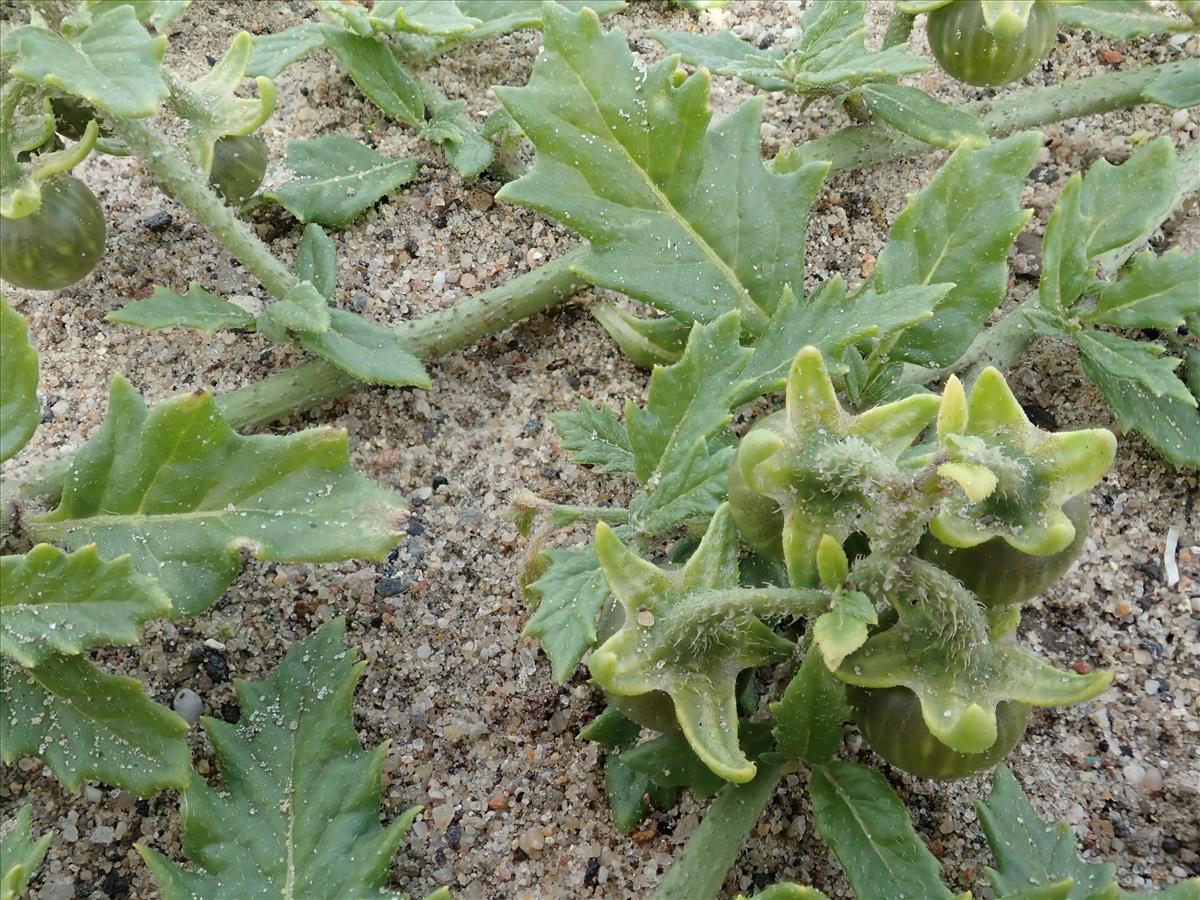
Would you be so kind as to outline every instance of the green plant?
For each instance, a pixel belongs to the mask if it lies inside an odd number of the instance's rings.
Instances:
[[[380,778],[388,744],[364,752],[352,723],[353,690],[367,663],[355,662],[356,650],[344,646],[345,621],[337,618],[303,642],[292,647],[274,673],[262,682],[237,682],[242,718],[236,725],[208,717],[202,722],[220,763],[223,784],[220,793],[194,773],[181,799],[184,852],[197,868],[184,869],[147,845],[136,845],[165,898],[209,898],[274,895],[319,898],[387,896],[401,900],[409,895],[384,894],[384,883],[396,849],[422,808],[409,807],[385,829],[378,825]],[[450,900],[444,888],[427,896],[426,900]]]
[[[45,854],[53,838],[53,832],[45,834],[36,841],[31,840],[32,816],[32,806],[26,805],[21,808],[14,820],[8,823],[8,827],[0,842],[0,900],[16,900],[21,896]]]
[[[454,48],[516,30],[542,27],[542,0],[441,0],[434,2],[349,3],[312,0],[323,19],[305,21],[285,31],[257,40],[249,73],[272,77],[320,46],[330,51],[363,93],[391,119],[419,131],[423,139],[440,146],[450,164],[465,178],[473,179],[494,163],[493,146],[465,111],[465,100],[449,101],[435,85],[412,74],[411,67],[428,61]],[[577,9],[588,7],[601,16],[625,8],[625,0],[565,0],[561,5]]]
[[[800,298],[804,257],[795,237],[826,168],[787,151],[765,166],[737,149],[757,146],[757,104],[748,102],[717,126],[707,122],[707,74],[680,77],[673,61],[638,67],[619,34],[603,34],[593,17],[547,17],[547,45],[527,87],[498,90],[502,104],[539,151],[533,168],[500,195],[550,215],[587,237],[591,250],[579,267],[589,280],[655,306],[677,321],[643,328],[631,315],[609,316],[619,342],[656,362],[645,405],[626,404],[624,419],[589,403],[555,417],[562,445],[578,462],[631,479],[629,503],[592,509],[518,497],[515,519],[540,545],[556,529],[580,521],[597,523],[591,545],[536,554],[522,579],[534,608],[526,632],[541,638],[558,679],[564,680],[589,650],[588,671],[614,702],[583,734],[610,747],[606,776],[618,825],[631,830],[650,805],[669,807],[681,786],[718,799],[659,893],[663,897],[709,897],[722,882],[736,846],[786,771],[806,763],[818,831],[839,854],[859,897],[948,896],[933,859],[920,845],[885,781],[864,767],[836,760],[842,721],[855,718],[889,758],[922,774],[955,777],[992,766],[1020,739],[1031,706],[1076,703],[1103,692],[1112,675],[1058,672],[1020,647],[1021,605],[1068,566],[1085,519],[1079,509],[1114,457],[1115,438],[1103,428],[1051,434],[1032,426],[998,370],[985,366],[1010,319],[983,330],[1008,289],[1007,249],[1029,219],[1017,196],[1041,136],[1025,133],[981,146],[961,145],[896,219],[871,279],[851,292],[838,277]],[[1179,289],[1200,258],[1149,253],[1113,283],[1095,280],[1101,264],[1115,271],[1172,208],[1190,175],[1177,169],[1169,140],[1151,141],[1120,168],[1101,162],[1067,191],[1046,231],[1042,295],[1066,281],[1068,297],[1128,295],[1130,303],[1085,304],[1071,322],[1079,335],[1092,314],[1144,324],[1135,308],[1166,323],[1198,312],[1200,299]],[[743,719],[739,675],[800,657],[799,671],[772,710],[773,729]],[[1002,586],[981,580],[988,604],[937,562],[1001,548],[1015,577]],[[1161,365],[1113,365],[1113,371],[1186,404],[1172,358]],[[786,405],[738,438],[729,428],[736,410],[785,386]],[[680,728],[638,743],[639,724],[661,715],[665,695]],[[621,606],[616,630],[596,618],[613,599]],[[647,111],[635,126],[619,114],[640,101]],[[755,210],[731,225],[715,209]],[[1139,284],[1143,265],[1159,304]],[[940,397],[923,386],[945,377]],[[690,172],[663,159],[694,161]],[[1159,442],[1169,456],[1182,445]]]
[[[1076,531],[1065,510],[1099,476],[1111,439],[1085,431],[1091,453],[1064,460],[1059,442],[1024,426],[990,361],[1002,363],[1037,327],[1120,348],[1103,376],[1123,390],[1167,399],[1184,430],[1174,452],[1187,461],[1194,409],[1154,342],[1129,351],[1108,329],[1197,314],[1183,289],[1196,258],[1147,254],[1125,273],[1121,264],[1177,203],[1177,183],[1191,171],[1161,139],[1121,167],[1096,166],[1047,238],[1045,294],[977,336],[1007,295],[1007,252],[1027,219],[1018,195],[1041,138],[1028,125],[1143,102],[1195,104],[1192,59],[1007,98],[977,120],[902,91],[895,79],[923,64],[898,49],[867,51],[859,4],[815,6],[800,43],[772,63],[770,87],[841,100],[853,116],[912,126],[861,126],[761,162],[759,99],[712,123],[706,71],[687,76],[674,58],[647,67],[592,13],[533,3],[320,3],[322,20],[256,39],[240,34],[206,76],[188,85],[165,65],[163,32],[184,3],[51,3],[5,35],[0,160],[4,215],[34,216],[52,183],[93,149],[130,154],[261,283],[270,301],[258,316],[198,285],[163,287],[109,316],[137,327],[254,330],[264,339],[295,344],[318,358],[223,397],[185,395],[149,408],[121,378],[114,380],[109,420],[78,455],[5,478],[5,522],[39,545],[4,562],[6,619],[3,756],[37,752],[69,787],[96,777],[141,793],[187,784],[189,800],[213,800],[190,776],[181,720],[150,702],[135,681],[107,675],[83,656],[98,645],[131,643],[144,620],[203,612],[240,571],[242,550],[273,560],[379,557],[395,543],[395,499],[348,469],[344,437],[319,429],[284,437],[235,433],[372,383],[427,386],[426,361],[561,301],[587,283],[618,290],[668,315],[647,321],[610,305],[598,315],[632,357],[658,364],[645,407],[628,406],[625,419],[589,403],[557,420],[578,461],[632,477],[627,507],[580,508],[525,498],[522,527],[544,512],[552,525],[598,522],[595,547],[547,550],[527,575],[539,604],[528,630],[542,637],[560,680],[598,643],[600,609],[622,605],[591,662],[618,705],[648,697],[680,717],[681,730],[639,742],[640,728],[613,710],[588,731],[614,748],[605,768],[619,822],[632,827],[649,803],[668,805],[683,786],[718,798],[702,834],[720,837],[721,853],[699,841],[672,877],[688,885],[698,864],[721,879],[739,838],[795,759],[810,763],[832,840],[873,847],[846,795],[871,802],[880,777],[835,757],[849,682],[916,695],[930,739],[957,753],[985,753],[1001,743],[996,715],[1014,702],[1070,702],[1103,687],[1105,675],[1054,677],[1015,643],[1019,601],[1010,593],[985,611],[940,563],[933,539],[964,553],[993,542],[1054,569]],[[323,45],[376,105],[438,144],[468,177],[491,155],[462,111],[405,67],[461,44],[520,27],[544,27],[545,46],[528,87],[503,87],[492,131],[512,152],[521,134],[536,147],[537,163],[499,196],[557,218],[584,242],[547,265],[444,311],[387,329],[330,305],[339,287],[336,245],[321,226],[340,227],[416,176],[416,160],[390,158],[342,134],[289,142],[285,166],[294,174],[233,210],[244,189],[218,193],[222,148],[253,137],[274,106],[272,72]],[[801,236],[828,169],[915,151],[957,147],[934,181],[909,201],[867,285],[832,279],[806,296]],[[771,479],[828,477],[856,488],[814,534],[794,509],[749,541],[763,552],[740,556],[730,471],[749,473],[742,500],[779,506]],[[730,427],[734,411],[785,386],[790,377],[838,427],[855,422],[869,437],[843,457],[804,428],[760,429],[739,442]],[[37,427],[36,360],[19,315],[3,307],[4,458],[16,453]],[[756,707],[753,666],[795,658],[799,615],[808,619],[799,674],[776,706],[774,726],[737,721]],[[276,202],[306,226],[294,260],[281,261],[237,215],[259,202]],[[164,883],[241,885],[248,872],[213,858],[205,820],[184,841],[196,872],[161,867]],[[1012,414],[994,434],[977,422],[976,396]],[[972,386],[971,401],[952,379],[940,402],[923,391],[955,370]],[[153,121],[165,105],[186,130],[176,142]],[[890,603],[890,578],[919,599],[914,609]],[[914,852],[913,885],[926,886],[933,861]],[[967,234],[946,228],[949,210],[981,224]],[[883,658],[904,642],[903,665],[854,666]],[[71,131],[80,143],[59,151],[51,134]],[[773,438],[791,446],[799,468],[780,458]],[[397,835],[366,827],[364,838],[385,844]],[[894,489],[908,526],[888,517]],[[225,747],[253,745],[250,727]],[[272,684],[282,696],[297,682],[291,675]],[[936,406],[945,426],[926,432]],[[927,638],[948,623],[946,643]],[[664,549],[670,563],[644,561]]]
[[[201,392],[172,399],[150,409],[127,381],[118,375],[112,384],[108,419],[75,457],[61,502],[49,513],[22,516],[22,532],[38,544],[25,554],[4,556],[0,607],[3,611],[0,753],[6,763],[27,752],[41,757],[68,788],[94,777],[144,795],[187,784],[186,722],[146,697],[136,679],[108,675],[89,661],[85,651],[100,645],[136,643],[140,625],[153,617],[197,615],[213,604],[243,569],[243,552],[271,561],[326,561],[353,557],[382,558],[398,540],[399,500],[350,469],[345,435],[319,428],[284,437],[237,435],[222,418],[211,395]],[[21,317],[4,302],[0,307],[4,335],[5,457],[15,454],[32,435],[38,419],[36,358]],[[60,551],[50,542],[66,544],[71,552]]]

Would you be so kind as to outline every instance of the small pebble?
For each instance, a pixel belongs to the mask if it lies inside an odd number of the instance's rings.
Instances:
[[[178,715],[190,724],[194,724],[202,714],[203,704],[199,695],[194,691],[188,688],[183,688],[176,692],[173,701],[173,709]]]
[[[1100,56],[1103,62],[1110,65],[1118,65],[1123,61],[1124,57],[1121,52],[1111,49],[1101,51]]]
[[[519,847],[528,854],[531,854],[542,850],[545,846],[545,839],[540,826],[532,826],[521,834],[518,840]]]

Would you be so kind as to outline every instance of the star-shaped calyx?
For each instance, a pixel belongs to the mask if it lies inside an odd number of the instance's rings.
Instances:
[[[764,512],[782,516],[782,553],[793,585],[808,587],[817,584],[817,549],[825,533],[842,542],[857,530],[871,535],[877,509],[889,503],[897,490],[911,482],[915,469],[900,458],[934,417],[940,404],[936,396],[921,393],[855,415],[843,410],[819,349],[809,346],[797,353],[787,382],[786,409],[767,418],[743,437],[733,463],[730,484],[731,497],[744,490],[774,502],[765,511],[750,504],[735,505],[739,526],[748,536],[764,532],[761,519]],[[762,553],[772,549],[756,546]]]
[[[947,382],[938,416],[937,432],[940,451],[947,459],[937,471],[963,489],[947,498],[940,514],[930,523],[930,530],[939,541],[953,547],[971,547],[997,536],[1024,553],[1040,556],[1056,553],[1071,544],[1076,529],[1062,507],[1065,502],[1097,484],[1113,461],[1116,443],[1113,434],[1104,428],[1048,433],[1031,424],[1000,372],[990,367],[981,374],[967,397],[959,380],[952,376]]]
[[[888,599],[899,619],[891,628],[869,638],[863,646],[844,660],[836,674],[840,680],[864,688],[908,687],[919,697],[924,722],[934,736],[947,746],[962,753],[980,753],[992,746],[997,737],[996,706],[1006,700],[1037,706],[1061,706],[1093,698],[1110,684],[1112,672],[1096,670],[1084,676],[1058,670],[1019,647],[1009,621],[990,629],[985,609],[961,583],[935,565],[911,556],[892,561],[868,558],[853,568],[850,579],[873,598]]]
[[[757,769],[739,747],[735,687],[738,674],[745,669],[783,660],[792,652],[793,643],[777,634],[760,619],[810,615],[823,609],[829,598],[817,590],[739,587],[738,539],[727,502],[718,509],[696,551],[680,569],[662,569],[637,555],[603,522],[596,527],[595,548],[604,576],[626,615],[621,629],[594,651],[588,663],[594,681],[610,694],[634,696],[660,690],[670,696],[680,727],[696,755],[715,773],[732,782],[751,781]]]

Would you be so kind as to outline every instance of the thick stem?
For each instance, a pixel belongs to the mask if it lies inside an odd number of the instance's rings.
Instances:
[[[882,43],[882,49],[888,49],[908,42],[915,23],[915,16],[895,8],[889,19]]]
[[[534,270],[453,306],[398,326],[395,330],[402,348],[428,361],[474,343],[486,335],[496,333],[573,295],[586,284],[572,269],[588,250],[581,246]],[[315,359],[218,398],[219,408],[236,430],[258,427],[288,415],[307,410],[355,391],[362,385],[330,362]],[[5,480],[0,512],[0,525],[7,526],[14,502],[40,500],[52,503],[58,499],[71,462],[68,454],[31,467]]]
[[[236,216],[207,185],[206,178],[182,158],[165,136],[144,120],[112,116],[107,119],[112,131],[147,167],[164,190],[188,208],[197,221],[209,228],[218,239],[276,299],[282,299],[299,284],[297,278],[277,259],[246,222]]]
[[[997,137],[1065,119],[1102,113],[1145,103],[1143,92],[1157,78],[1170,74],[1184,74],[1192,60],[1180,60],[1123,72],[1105,73],[1048,87],[1006,93],[994,99],[965,105],[963,109],[978,116],[987,134]],[[937,149],[884,127],[873,125],[847,128],[826,137],[801,145],[798,150],[802,162],[829,160],[835,169],[859,168],[888,160],[918,155]]]
[[[655,900],[706,900],[717,896],[746,836],[758,820],[784,774],[784,767],[778,764],[759,762],[757,774],[753,780],[743,785],[728,784],[716,797],[701,824],[689,839],[680,857],[672,867],[655,895]]]
[[[581,247],[571,251],[541,267],[448,308],[400,325],[395,329],[401,346],[421,359],[429,360],[471,345],[487,335],[496,333],[569,297],[584,286],[584,281],[572,269],[587,251]],[[221,410],[236,429],[257,427],[287,415],[306,410],[354,391],[362,385],[343,371],[323,360],[315,360],[276,374],[218,399]]]

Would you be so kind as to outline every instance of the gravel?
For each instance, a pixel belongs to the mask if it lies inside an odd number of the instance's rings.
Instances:
[[[386,564],[250,565],[218,605],[192,621],[151,623],[136,648],[101,650],[99,663],[140,679],[151,695],[199,700],[228,720],[237,717],[232,678],[259,679],[274,669],[286,650],[337,614],[348,616],[348,636],[370,664],[356,695],[356,723],[366,746],[391,741],[383,778],[383,820],[418,802],[427,808],[396,855],[390,884],[418,896],[445,883],[460,897],[647,897],[699,823],[704,808],[693,800],[648,818],[634,840],[615,833],[606,807],[600,750],[575,735],[604,704],[582,673],[558,687],[536,643],[520,635],[528,611],[516,584],[521,558],[532,549],[503,515],[516,490],[583,505],[623,501],[630,485],[570,463],[545,420],[583,397],[616,407],[644,393],[647,377],[619,355],[585,308],[604,293],[595,291],[433,365],[431,391],[372,389],[271,427],[280,432],[323,422],[348,430],[355,467],[419,504],[409,533]],[[1117,677],[1104,696],[1076,707],[1035,712],[1029,734],[1009,760],[1041,814],[1070,820],[1088,861],[1112,860],[1124,888],[1146,888],[1200,872],[1200,533],[1197,474],[1171,468],[1134,436],[1092,498],[1096,517],[1083,557],[1072,573],[1026,612],[1022,638],[1058,665],[1111,666]],[[182,291],[191,279],[217,293],[261,302],[262,290],[182,208],[159,193],[135,160],[92,158],[80,172],[96,191],[109,217],[108,253],[84,283],[54,294],[9,293],[29,320],[42,356],[46,421],[21,461],[75,449],[100,425],[111,373],[124,371],[152,401],[198,386],[227,392],[304,357],[244,334],[140,333],[102,321],[105,313],[161,284]],[[265,129],[273,160],[282,159],[286,139],[340,131],[371,140],[379,152],[423,159],[420,178],[334,236],[342,275],[334,300],[387,324],[439,309],[513,277],[575,245],[575,237],[530,212],[490,202],[498,182],[463,183],[432,149],[370,107],[327,55],[320,52],[279,77],[280,110]],[[177,793],[142,801],[104,785],[70,795],[35,761],[4,767],[0,796],[5,816],[32,801],[37,829],[59,832],[32,886],[37,898],[158,897],[135,840],[182,861]],[[833,177],[808,226],[811,284],[837,270],[853,284],[869,272],[906,194],[931,177],[941,155]],[[788,776],[739,857],[727,894],[789,878],[846,898],[849,886],[814,831],[800,776]],[[1139,132],[1170,133],[1181,147],[1196,136],[1198,114],[1145,109],[1052,126],[1025,195],[1039,235],[1065,179],[1100,157],[1121,161]],[[991,863],[969,802],[988,791],[988,775],[941,785],[886,769],[954,888],[983,892],[983,867]],[[1116,425],[1068,346],[1043,340],[1013,371],[1022,401],[1045,409],[1062,428]],[[195,5],[170,34],[171,59],[194,78],[238,29],[275,32],[306,14],[298,4],[224,1]],[[525,81],[541,38],[525,31],[448,55],[429,74],[480,119],[496,106],[486,86]],[[741,27],[746,35],[783,42],[797,17],[786,4],[737,2],[729,9],[696,14],[645,2],[614,18],[641,53],[659,56],[647,29]],[[826,133],[843,122],[833,106],[771,94],[766,103],[765,152]],[[1099,55],[1116,42],[1074,32],[1030,84],[1112,69]],[[1200,40],[1142,38],[1119,44],[1124,67],[1200,52]],[[293,259],[302,228],[273,212],[258,220],[281,258]],[[1019,300],[1035,284],[1037,243],[1026,240],[1014,251],[1012,297]],[[1200,217],[1193,208],[1154,241],[1200,248]],[[934,71],[916,82],[949,102],[979,95]],[[219,784],[217,765],[201,728],[188,736],[200,774]],[[1163,545],[1171,527],[1178,529],[1180,581],[1169,588],[1163,574]],[[752,91],[719,76],[712,87],[719,117]],[[852,727],[847,729],[847,754],[876,763]],[[881,9],[872,9],[873,35],[880,34]]]

